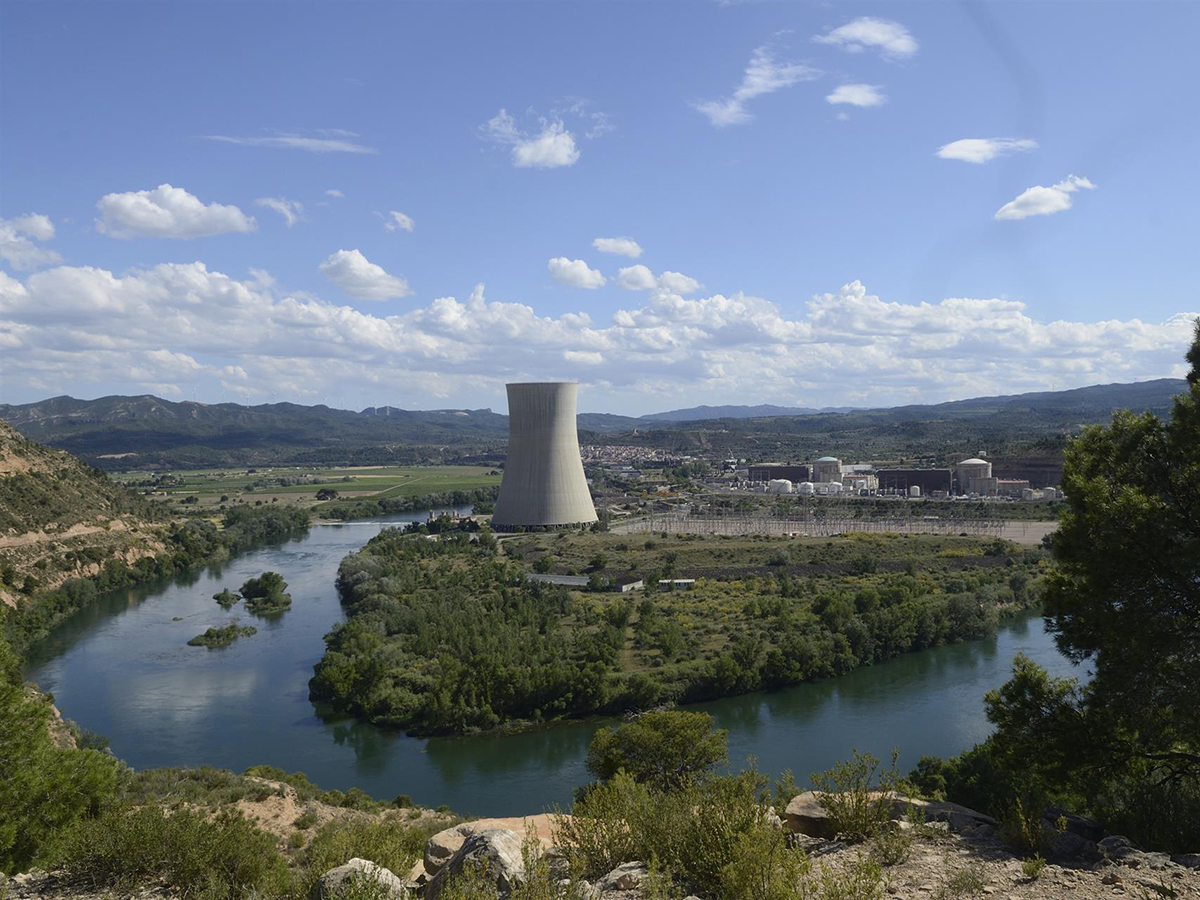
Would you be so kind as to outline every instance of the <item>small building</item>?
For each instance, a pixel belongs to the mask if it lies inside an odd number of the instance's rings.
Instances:
[[[1001,496],[1007,496],[1020,498],[1025,490],[1031,487],[1030,482],[1026,479],[996,479],[996,493]]]
[[[665,578],[658,581],[658,591],[691,590],[695,588],[695,579],[687,578]]]
[[[818,458],[812,467],[812,480],[816,483],[824,483],[841,482],[842,470],[842,464],[840,459],[830,456]]]
[[[526,575],[526,581],[545,583],[585,590],[593,585],[592,576],[580,576],[534,573],[530,573]],[[629,573],[611,577],[599,576],[604,586],[602,590],[625,593],[644,589],[644,580]]]

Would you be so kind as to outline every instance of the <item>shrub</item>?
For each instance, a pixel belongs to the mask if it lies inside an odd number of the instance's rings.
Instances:
[[[1031,881],[1039,878],[1047,864],[1045,858],[1039,855],[1024,859],[1022,866],[1022,870],[1024,875]]]
[[[447,825],[414,828],[390,817],[381,821],[338,820],[328,823],[317,832],[301,858],[301,872],[295,894],[300,897],[308,897],[318,878],[325,872],[344,863],[354,857],[367,859],[400,875],[407,873],[421,854],[427,839]]]
[[[207,900],[243,897],[252,893],[274,895],[286,891],[289,881],[285,860],[275,847],[275,841],[236,812],[225,810],[212,817],[183,808],[168,814],[159,806],[113,808],[92,819],[80,821],[64,835],[55,860],[68,874],[98,887],[130,887],[158,880],[179,892],[180,897],[203,897]]]
[[[1042,822],[1043,803],[1028,794],[1016,796],[1010,805],[1003,810],[1000,816],[1000,838],[1021,856],[1028,857],[1042,855],[1046,850],[1046,835]]]
[[[725,895],[733,900],[800,900],[803,882],[812,877],[812,864],[802,851],[789,848],[782,830],[766,827],[760,827],[739,836],[733,850],[732,858],[720,872]]]
[[[706,713],[667,711],[646,713],[613,729],[601,728],[593,736],[585,764],[590,773],[603,780],[623,770],[636,780],[664,789],[679,787],[697,775],[727,761],[727,731],[713,729],[713,717]]]
[[[880,760],[869,753],[860,753],[855,749],[851,760],[839,762],[825,772],[812,775],[812,782],[820,803],[828,813],[831,827],[841,839],[853,842],[864,841],[881,832],[889,823],[895,789],[899,781],[896,765],[898,753],[893,750],[891,767],[879,774]]]
[[[872,856],[885,866],[893,866],[905,861],[911,853],[913,839],[910,834],[898,828],[884,827],[869,839]]]

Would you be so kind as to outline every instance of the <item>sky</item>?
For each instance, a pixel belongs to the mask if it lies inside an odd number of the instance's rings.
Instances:
[[[579,380],[581,410],[632,415],[699,404],[892,405],[1178,376],[1200,301],[1200,103],[1200,3],[750,2],[140,2],[0,0],[0,402],[151,393],[176,401],[505,409],[506,381]]]

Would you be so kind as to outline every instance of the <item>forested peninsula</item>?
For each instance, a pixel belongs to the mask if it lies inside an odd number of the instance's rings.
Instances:
[[[342,561],[337,584],[348,618],[326,637],[327,649],[310,684],[312,697],[376,723],[420,733],[463,732],[514,723],[652,708],[660,704],[694,702],[834,676],[911,651],[990,635],[1002,617],[1036,606],[1048,561],[1045,552],[992,539],[859,534],[842,540],[678,536],[639,538],[608,534],[529,535],[498,548],[491,535],[443,532],[437,540],[391,528]],[[590,572],[592,589],[574,589],[526,580],[530,570]],[[603,590],[612,571],[643,577],[650,590],[626,594]],[[694,590],[655,592],[659,576],[699,574]]]

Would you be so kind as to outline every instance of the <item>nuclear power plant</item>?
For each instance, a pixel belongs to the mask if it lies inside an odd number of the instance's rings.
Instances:
[[[595,523],[597,517],[583,469],[577,435],[576,415],[578,383],[508,383],[509,442],[502,482],[492,521],[495,530],[518,530],[541,526],[574,526]]]

